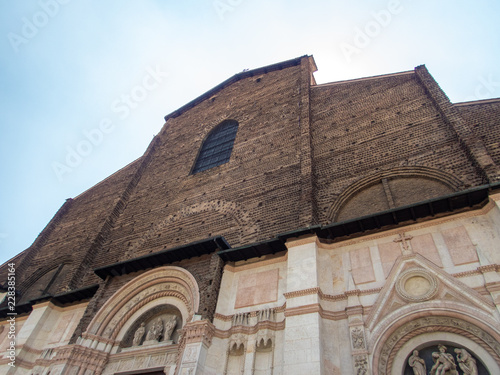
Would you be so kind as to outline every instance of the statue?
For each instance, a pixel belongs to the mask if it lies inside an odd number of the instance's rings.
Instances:
[[[154,340],[159,341],[159,337],[160,339],[162,332],[163,334],[163,321],[159,317],[153,324],[150,328],[146,337],[146,341],[149,341]]]
[[[136,331],[134,335],[133,342],[133,346],[139,346],[144,335],[145,331],[145,324],[143,321],[140,326]]]
[[[167,319],[165,326],[165,330],[164,339],[166,340],[170,340],[171,338],[171,336],[177,324],[177,318],[174,314]]]
[[[464,375],[478,375],[478,371],[476,363],[476,360],[464,349],[458,349],[458,348],[454,350],[457,355],[457,359],[460,369],[463,371]]]
[[[414,375],[427,375],[426,366],[425,361],[421,358],[419,356],[419,352],[416,350],[414,350],[412,356],[410,356],[409,360],[409,364],[412,368],[414,373]]]
[[[458,375],[458,371],[456,369],[456,364],[452,354],[446,353],[447,348],[443,345],[438,345],[439,352],[432,352],[432,358],[434,362],[435,362],[430,371],[430,375]]]

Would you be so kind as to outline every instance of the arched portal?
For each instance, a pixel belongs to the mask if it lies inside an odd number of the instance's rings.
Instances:
[[[500,373],[500,347],[499,334],[482,322],[472,322],[470,318],[466,320],[456,316],[450,316],[429,313],[405,317],[402,324],[396,323],[397,328],[385,331],[373,348],[373,366],[374,374],[385,374],[398,375],[405,374],[409,366],[410,357],[413,355],[424,360],[426,364],[426,373],[430,372],[432,367],[438,360],[439,352],[444,357],[452,358],[457,368],[459,363],[459,353],[455,349],[463,350],[471,355],[478,363],[478,369],[482,369],[483,373],[495,374]],[[411,362],[414,363],[415,356]],[[441,344],[445,349],[440,348]]]

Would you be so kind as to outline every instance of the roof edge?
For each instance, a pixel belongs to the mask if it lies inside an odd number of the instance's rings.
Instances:
[[[304,55],[299,57],[281,62],[250,70],[246,70],[236,74],[191,101],[174,111],[164,117],[165,121],[171,118],[175,118],[212,96],[223,89],[234,83],[246,78],[275,71],[294,66],[300,65],[303,58],[313,57],[308,55]]]
[[[476,100],[461,102],[453,103],[453,105],[458,106],[466,106],[475,105],[488,104],[498,102],[500,102],[500,96],[499,98],[495,98],[485,99]]]

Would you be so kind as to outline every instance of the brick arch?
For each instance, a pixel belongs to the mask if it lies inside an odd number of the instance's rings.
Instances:
[[[27,302],[24,296],[27,292],[33,289],[34,285],[46,275],[53,271],[57,271],[57,270],[61,265],[66,266],[71,265],[73,261],[71,256],[67,255],[63,255],[53,260],[48,264],[38,270],[34,272],[25,279],[22,283],[23,287],[20,290],[21,297],[20,301]],[[46,288],[53,278],[44,283],[43,288]],[[35,298],[35,295],[31,296]]]
[[[411,178],[423,180],[433,181],[443,186],[443,191],[447,190],[444,194],[458,191],[464,189],[465,185],[461,180],[450,174],[434,168],[412,166],[414,167],[399,167],[388,170],[381,171],[362,178],[345,188],[335,201],[329,208],[327,212],[327,219],[332,222],[339,219],[340,214],[347,204],[355,200],[358,194],[378,184],[382,184],[382,180],[396,180],[406,178]]]
[[[131,243],[125,253],[125,259],[136,255],[136,251],[141,249],[148,241],[176,222],[197,214],[208,213],[212,212],[230,216],[232,220],[238,224],[240,236],[240,241],[244,238],[252,236],[259,231],[259,225],[251,216],[249,212],[244,209],[235,202],[218,199],[199,203],[180,209],[176,213],[168,215],[156,224],[137,240]]]

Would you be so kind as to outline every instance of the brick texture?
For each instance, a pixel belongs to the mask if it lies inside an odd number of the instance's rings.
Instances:
[[[343,210],[359,216],[495,181],[500,174],[497,165],[500,158],[498,121],[500,110],[500,101],[493,101],[452,105],[424,67],[417,67],[414,71],[316,86],[312,77],[315,66],[311,57],[304,57],[239,74],[166,117],[166,123],[142,157],[80,195],[66,202],[33,244],[17,258],[18,286],[24,302],[44,294],[52,295],[98,283],[100,287],[73,336],[73,341],[83,332],[93,316],[112,294],[137,274],[132,274],[100,280],[92,271],[96,268],[216,236],[221,234],[233,248],[273,238],[278,234],[347,217],[337,215]],[[203,140],[212,129],[227,118],[237,120],[239,126],[229,162],[194,175],[190,173]],[[200,314],[209,320],[213,317],[224,263],[217,255],[211,254],[175,263],[193,274],[200,287]],[[0,270],[0,276],[5,275],[5,264]]]

